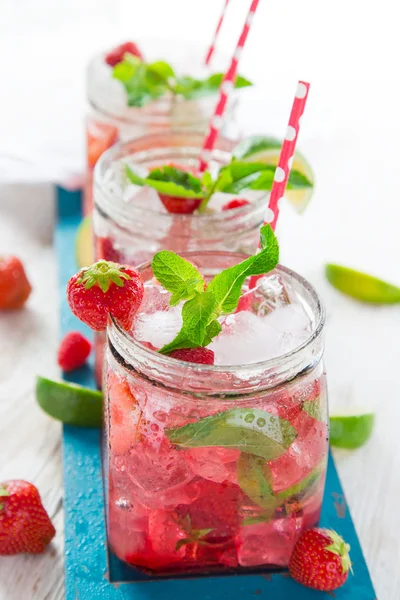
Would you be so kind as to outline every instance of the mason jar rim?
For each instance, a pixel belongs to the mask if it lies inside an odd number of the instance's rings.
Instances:
[[[104,176],[108,168],[103,165],[107,163],[111,164],[114,160],[119,160],[115,158],[126,149],[134,145],[139,145],[145,140],[149,140],[149,149],[136,151],[136,155],[150,154],[158,149],[172,149],[196,148],[201,149],[205,133],[199,130],[189,131],[182,128],[175,128],[167,131],[159,131],[121,142],[117,142],[103,153],[97,162],[94,169],[94,187],[98,189],[112,210],[112,214],[108,214],[102,205],[98,203],[97,193],[94,197],[94,204],[102,211],[106,212],[112,220],[118,213],[118,203],[121,197],[116,193],[108,190]],[[173,214],[160,210],[147,210],[148,214],[153,214],[161,219],[171,219],[172,215],[176,220],[185,221],[215,222],[224,221],[231,218],[249,215],[264,208],[267,213],[269,192],[265,192],[260,198],[253,200],[248,204],[236,208],[230,211],[220,211],[209,213]],[[151,140],[174,138],[186,137],[197,138],[198,145],[166,146],[151,146]],[[222,158],[223,153],[228,154],[228,150],[221,149],[221,145],[233,149],[235,143],[220,135],[216,145],[211,152],[210,161]],[[135,207],[131,205],[130,210],[134,211]],[[144,211],[142,206],[136,210]]]
[[[308,349],[318,342],[321,338],[325,322],[325,309],[321,299],[313,286],[301,275],[282,265],[278,265],[274,271],[285,275],[295,280],[311,297],[315,305],[313,312],[316,317],[312,332],[304,342],[290,351],[279,356],[255,363],[251,363],[244,365],[207,365],[190,363],[164,355],[143,345],[120,326],[114,317],[110,317],[107,333],[112,342],[118,341],[116,350],[121,349],[130,358],[134,357],[141,363],[146,364],[153,363],[157,365],[157,371],[172,372],[178,369],[183,369],[188,373],[195,375],[203,374],[206,376],[241,373],[263,373],[274,370],[277,366],[294,363],[300,363],[301,355],[306,353]],[[180,254],[188,259],[201,255],[205,257],[220,257],[229,256],[240,259],[247,258],[244,254],[219,251],[193,251]],[[146,270],[151,269],[151,261],[138,266],[138,270],[142,273]],[[275,385],[282,384],[291,378],[285,378]],[[126,361],[126,357],[122,356],[126,365],[131,364]],[[243,390],[234,390],[238,393],[242,394]],[[276,386],[268,386],[260,389],[263,389]],[[301,369],[295,375],[300,375]],[[322,355],[321,350],[318,362]]]

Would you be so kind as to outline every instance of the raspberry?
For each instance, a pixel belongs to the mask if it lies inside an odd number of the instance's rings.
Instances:
[[[208,348],[198,347],[200,348],[189,349],[189,348],[174,350],[168,355],[182,361],[200,364],[210,365],[214,365],[214,352]]]
[[[58,365],[66,372],[71,371],[80,367],[85,363],[91,351],[91,343],[79,332],[70,332],[62,339],[58,352]]]
[[[123,61],[125,53],[129,53],[137,57],[141,60],[143,60],[143,56],[137,45],[133,42],[127,42],[115,48],[108,53],[105,57],[105,63],[112,67]]]
[[[223,211],[234,209],[250,204],[249,200],[237,198],[226,203],[222,208]]]

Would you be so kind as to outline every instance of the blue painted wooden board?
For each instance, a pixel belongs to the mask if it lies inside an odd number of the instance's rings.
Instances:
[[[332,457],[330,457],[321,524],[340,532],[351,546],[354,574],[342,588],[332,593],[323,593],[307,589],[290,579],[286,573],[200,577],[193,579],[158,579],[146,576],[120,562],[107,548],[104,509],[103,485],[101,469],[100,431],[64,426],[63,433],[63,455],[65,499],[65,590],[66,600],[163,600],[179,600],[189,597],[193,600],[250,600],[257,596],[271,600],[332,600],[377,600]],[[68,279],[76,270],[74,241],[77,227],[81,219],[80,204],[80,193],[57,189],[58,219],[55,241],[59,267],[61,326],[61,335],[73,329],[81,331],[90,338],[91,332],[71,314],[66,301],[65,288]],[[92,364],[70,374],[66,379],[95,388]]]

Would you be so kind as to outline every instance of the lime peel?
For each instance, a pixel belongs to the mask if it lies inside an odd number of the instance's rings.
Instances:
[[[360,413],[356,414],[352,414],[330,415],[330,444],[333,446],[348,449],[355,449],[360,447],[366,443],[371,436],[374,427],[375,417],[374,413]]]
[[[36,384],[36,399],[40,407],[50,416],[67,424],[82,427],[100,427],[102,423],[102,416],[103,394],[99,391],[83,387],[77,384],[69,383],[61,381],[54,381],[37,375]]]
[[[325,274],[328,280],[334,288],[351,297],[364,302],[374,304],[389,304],[400,303],[400,288],[365,273],[335,264],[327,264],[325,267]]]

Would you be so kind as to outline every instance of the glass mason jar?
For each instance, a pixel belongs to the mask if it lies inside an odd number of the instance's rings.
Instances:
[[[95,165],[102,153],[118,141],[125,141],[158,131],[180,128],[190,131],[200,131],[205,132],[214,110],[217,99],[215,94],[194,100],[186,100],[171,94],[141,107],[128,107],[125,92],[122,83],[112,77],[112,68],[105,63],[104,53],[93,58],[87,67],[87,89],[88,111],[86,122],[87,156],[87,170],[84,193],[84,213],[90,214],[93,202],[92,197],[93,171]],[[139,44],[149,61],[163,59],[171,62],[178,69],[178,73],[203,76],[210,74],[201,66],[203,57],[197,47],[185,46],[185,53],[179,46],[179,54],[174,44],[154,41]],[[235,139],[239,137],[235,116],[238,98],[235,92],[231,97],[230,102],[224,116],[223,134]],[[217,55],[217,62],[223,71],[227,65]]]
[[[152,351],[143,326],[151,327],[152,336],[164,336],[168,320],[169,297],[153,277],[149,263],[140,268],[145,285],[145,295],[131,334],[126,333],[110,319],[105,364],[105,419],[108,540],[111,548],[121,560],[152,574],[205,573],[286,567],[295,543],[302,531],[318,524],[323,494],[328,450],[327,389],[322,359],[323,345],[324,310],[314,289],[299,275],[281,266],[258,282],[256,288],[248,291],[245,311],[227,317],[239,327],[239,319],[258,320],[257,330],[273,317],[276,331],[278,311],[286,332],[282,339],[287,345],[287,335],[294,334],[287,352],[256,363],[253,356],[267,357],[266,349],[271,340],[265,336],[265,347],[254,348],[254,344],[260,344],[260,336],[245,341],[232,330],[225,351],[237,342],[250,357],[238,364],[216,355],[216,365],[189,364]],[[200,269],[207,280],[219,271],[243,260],[244,255],[222,252],[198,252],[185,255]],[[307,326],[300,336],[298,319],[293,317],[304,310]],[[295,302],[299,309],[290,308],[288,313],[287,301]],[[169,340],[159,338],[158,347]]]
[[[158,133],[117,145],[107,151],[98,162],[95,170],[93,224],[96,260],[103,259],[136,266],[151,259],[158,250],[167,249],[178,253],[195,250],[227,250],[253,254],[258,245],[260,228],[267,210],[267,196],[265,192],[249,192],[248,197],[250,204],[228,211],[221,211],[222,204],[232,197],[226,194],[219,194],[220,202],[214,212],[186,214],[175,214],[167,212],[161,203],[155,190],[122,184],[123,163],[127,161],[137,169],[150,168],[171,163],[189,167],[196,167],[203,139],[203,134],[181,131]],[[221,136],[213,151],[209,165],[214,171],[229,162],[234,144]],[[96,335],[96,362],[97,382],[101,382],[102,356],[101,352],[104,336]],[[246,193],[240,195],[246,199]]]

